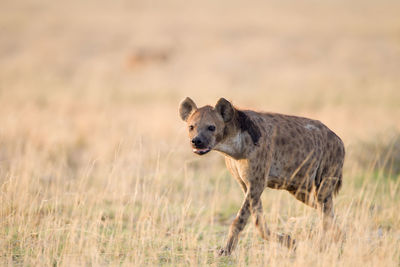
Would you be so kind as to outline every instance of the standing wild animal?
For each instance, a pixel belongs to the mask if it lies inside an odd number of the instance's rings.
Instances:
[[[272,113],[264,113],[247,110],[236,109],[230,102],[223,98],[219,99],[215,107],[209,106],[198,108],[191,98],[186,98],[181,103],[179,109],[180,117],[187,122],[190,140],[194,153],[203,155],[214,149],[224,154],[227,167],[242,188],[245,198],[237,215],[230,227],[227,244],[219,251],[219,255],[229,255],[237,245],[239,234],[245,226],[250,215],[254,217],[256,226],[263,239],[274,239],[290,248],[295,248],[295,240],[286,234],[272,233],[267,227],[262,214],[263,210],[260,196],[265,188],[284,189],[290,192],[296,198],[306,204],[319,209],[322,213],[324,230],[335,227],[333,221],[334,214],[332,198],[341,189],[342,179],[342,169],[344,161],[345,152],[343,143],[337,135],[319,121],[306,118]]]

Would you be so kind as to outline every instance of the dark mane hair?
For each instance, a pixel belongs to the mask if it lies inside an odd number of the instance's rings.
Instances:
[[[236,115],[237,122],[242,132],[247,131],[251,138],[254,144],[254,145],[258,145],[259,138],[261,137],[261,133],[259,128],[244,112],[240,110],[236,110],[237,117]]]

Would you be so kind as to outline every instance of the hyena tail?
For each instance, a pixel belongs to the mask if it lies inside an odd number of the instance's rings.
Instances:
[[[316,180],[316,187],[318,191],[322,193],[323,197],[327,197],[331,195],[337,195],[342,186],[343,174],[343,168],[345,156],[345,151],[343,143],[340,138],[336,138],[338,139],[337,145],[335,150],[330,153],[326,155],[326,159],[323,165],[319,167],[318,174],[318,178],[320,178]]]
[[[343,168],[345,156],[345,150],[343,142],[342,142],[339,137],[340,144],[338,149],[337,150],[336,155],[339,155],[338,163],[336,169],[335,176],[337,180],[335,184],[334,191],[333,190],[334,195],[337,195],[342,186],[343,174]]]
[[[343,176],[341,172],[338,178],[337,176],[337,182],[336,180],[333,192],[333,195],[336,196],[341,188],[342,186],[342,176]]]
[[[330,197],[337,195],[342,186],[342,177],[343,179],[342,170],[342,164],[338,164],[335,168],[322,168],[317,172],[319,173],[318,177],[315,181],[316,192],[317,194],[317,198],[319,202],[323,202]]]

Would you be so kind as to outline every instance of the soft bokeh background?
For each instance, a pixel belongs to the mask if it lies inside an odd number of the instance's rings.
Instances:
[[[24,0],[0,2],[0,188],[1,192],[0,257],[1,264],[40,265],[129,265],[133,264],[200,265],[286,265],[290,264],[331,266],[356,264],[398,266],[400,258],[400,218],[397,212],[399,203],[400,127],[400,1],[313,1],[309,0],[289,1],[116,1],[94,0],[76,1]],[[348,235],[347,242],[320,249],[320,239],[307,237],[319,220],[316,212],[298,203],[284,192],[266,190],[263,197],[267,219],[273,229],[292,231],[301,242],[295,256],[279,245],[261,241],[252,224],[247,227],[238,249],[232,257],[219,259],[214,256],[213,251],[223,243],[230,222],[240,206],[242,193],[224,167],[222,157],[216,153],[201,158],[191,154],[185,129],[177,114],[178,103],[186,96],[192,97],[198,105],[215,104],[219,97],[225,97],[239,107],[299,115],[321,120],[343,138],[346,145],[345,185],[336,201],[339,220]]]

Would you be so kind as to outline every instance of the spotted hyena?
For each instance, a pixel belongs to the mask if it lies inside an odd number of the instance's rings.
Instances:
[[[245,226],[250,215],[254,217],[255,224],[263,239],[277,240],[291,249],[295,246],[295,240],[286,234],[273,233],[268,229],[263,217],[262,203],[260,197],[263,191],[267,187],[287,190],[297,199],[320,210],[322,214],[324,230],[335,227],[332,221],[334,215],[332,199],[342,186],[342,169],[345,153],[343,142],[335,133],[319,121],[301,117],[272,113],[268,113],[237,109],[230,102],[223,98],[219,99],[215,107],[209,106],[198,108],[191,98],[186,98],[181,103],[179,109],[180,117],[187,122],[190,141],[195,154],[203,155],[214,149],[224,154],[227,167],[241,187],[245,195],[242,205],[230,227],[227,243],[219,252],[220,255],[229,255],[237,244],[239,234]]]

